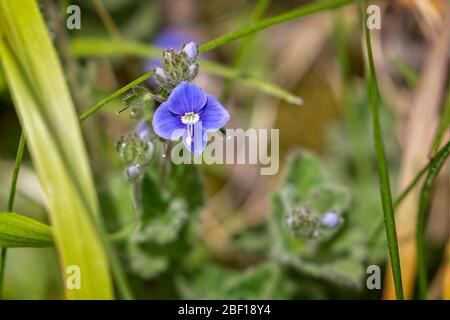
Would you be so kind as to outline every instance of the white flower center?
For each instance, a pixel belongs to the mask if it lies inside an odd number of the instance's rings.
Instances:
[[[199,121],[199,115],[193,112],[187,112],[189,113],[185,113],[185,115],[181,117],[181,121],[183,124],[192,125]]]

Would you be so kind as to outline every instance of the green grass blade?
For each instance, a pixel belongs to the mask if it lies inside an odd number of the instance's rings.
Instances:
[[[378,171],[381,197],[389,252],[395,287],[396,295],[397,299],[402,300],[403,295],[400,260],[395,222],[395,214],[392,200],[389,176],[379,115],[379,94],[376,74],[374,64],[370,34],[370,30],[366,27],[364,22],[363,27],[365,31],[365,37],[367,53],[367,87],[369,98],[369,103],[371,112],[376,159]],[[366,19],[362,20],[365,22],[367,18],[366,14]]]
[[[12,1],[0,0],[0,54],[12,97],[23,129],[27,138],[30,154],[44,191],[47,207],[54,230],[55,243],[61,258],[64,275],[66,266],[77,265],[81,270],[81,290],[66,290],[67,297],[71,299],[108,299],[113,297],[108,261],[93,220],[98,217],[98,205],[87,157],[78,121],[58,59],[36,2],[32,0]]]
[[[78,38],[73,40],[71,44],[74,54],[80,57],[98,56],[105,57],[117,57],[126,55],[141,58],[161,58],[161,50],[147,44],[137,42],[122,40],[115,40],[88,38]],[[211,61],[200,61],[201,70],[226,79],[231,79],[240,80],[244,84],[255,89],[283,100],[291,104],[300,105],[302,102],[301,98],[291,93],[275,84],[251,75],[243,73],[240,70],[227,67]]]
[[[16,191],[16,187],[19,173],[22,161],[25,145],[25,136],[21,133],[14,167],[10,189],[8,200],[7,211],[11,212],[13,210]],[[1,248],[0,251],[0,299],[2,298],[3,286],[7,255],[7,248]]]
[[[445,132],[449,130],[450,126],[450,85],[447,89],[447,94],[443,114],[440,121],[435,138],[431,147],[430,154],[431,156],[436,153],[439,147]]]
[[[272,26],[287,22],[295,19],[331,9],[335,9],[345,5],[353,4],[359,0],[329,0],[327,1],[315,2],[311,4],[299,7],[288,12],[250,24],[239,29],[221,36],[206,43],[200,46],[199,51],[204,52],[208,51],[220,46],[231,42],[254,33]]]
[[[0,247],[4,248],[19,247],[48,247],[53,246],[53,240],[51,227],[28,217],[10,212],[0,212]]]
[[[19,173],[24,151],[25,145],[25,136],[21,133],[17,152],[16,157],[13,173],[8,200],[8,202],[7,211],[11,212],[13,210],[16,191],[16,187]]]
[[[396,209],[403,201],[406,197],[414,188],[420,180],[425,173],[429,171],[428,170],[432,165],[436,158],[433,158],[425,165],[419,170],[413,179],[404,189],[397,197],[394,202],[394,209]],[[382,231],[384,224],[382,220],[375,229],[370,238],[369,243],[374,242],[378,234]],[[438,153],[438,154],[443,151],[445,147],[443,147]]]
[[[435,180],[446,161],[450,153],[450,140],[436,155],[431,164],[426,178],[421,190],[419,199],[418,222],[416,233],[417,264],[418,276],[418,285],[420,298],[425,299],[427,298],[428,285],[425,256],[425,240],[426,216],[430,193]]]
[[[404,61],[401,59],[395,58],[390,61],[392,65],[400,74],[404,79],[407,84],[408,85],[413,88],[418,86],[420,80],[419,77],[409,65]]]

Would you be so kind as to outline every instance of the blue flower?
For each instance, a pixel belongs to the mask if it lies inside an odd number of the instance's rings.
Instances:
[[[215,97],[206,94],[202,89],[195,85],[183,82],[172,91],[166,102],[160,105],[154,114],[153,121],[153,128],[155,133],[162,138],[170,140],[177,140],[182,136],[184,144],[189,151],[197,155],[203,151],[206,145],[208,138],[207,132],[215,132],[224,126],[228,121],[230,117],[228,112],[218,101]]]

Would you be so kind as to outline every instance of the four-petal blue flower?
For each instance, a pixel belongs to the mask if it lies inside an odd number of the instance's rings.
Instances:
[[[196,155],[200,154],[204,149],[208,140],[207,132],[215,132],[224,126],[228,121],[230,117],[229,113],[219,102],[215,97],[206,94],[202,89],[195,85],[185,82],[181,82],[171,93],[167,101],[161,104],[154,113],[153,120],[153,128],[155,133],[162,138],[170,140],[177,140],[183,136],[183,142],[187,149]]]

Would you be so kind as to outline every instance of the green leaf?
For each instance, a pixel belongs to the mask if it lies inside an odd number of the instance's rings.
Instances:
[[[290,185],[296,187],[301,198],[303,198],[314,188],[322,184],[325,179],[323,170],[315,157],[311,154],[306,152],[302,152],[301,155],[297,152],[293,153],[288,161],[288,167],[285,178],[285,184]]]
[[[282,276],[280,268],[276,265],[269,262],[249,268],[244,271],[238,271],[229,269],[213,264],[207,264],[199,270],[187,276],[177,278],[176,283],[178,289],[183,299],[281,299],[289,297],[289,293],[282,285],[282,281],[280,281]]]
[[[0,0],[0,55],[14,104],[27,140],[31,157],[43,189],[47,207],[53,227],[56,247],[60,256],[63,270],[60,274],[65,274],[65,268],[71,265],[77,265],[83,272],[80,290],[66,290],[66,296],[71,299],[110,299],[113,295],[109,266],[97,219],[99,214],[97,200],[90,168],[77,117],[63,73],[60,63],[36,1],[32,0],[14,1]]]
[[[146,252],[145,250],[138,245],[131,242],[128,247],[128,253],[130,261],[130,266],[133,272],[143,279],[150,279],[160,274],[166,270],[169,265],[169,260],[167,256],[161,255],[157,255]]]
[[[0,212],[0,247],[6,248],[17,247],[48,247],[53,246],[53,239],[51,227],[28,217],[10,212]]]
[[[173,194],[183,199],[187,203],[190,215],[194,211],[199,209],[203,206],[204,202],[203,191],[203,185],[201,176],[197,166],[195,165],[189,165],[173,165],[169,182],[170,186],[169,187]]]
[[[174,198],[170,199],[167,194],[164,195],[161,189],[152,178],[146,176],[143,180],[141,189],[142,205],[142,212],[141,225],[138,231],[133,237],[132,241],[142,242],[153,241],[162,245],[176,240],[181,229],[187,220],[188,216],[187,212],[186,203],[182,199]]]
[[[365,243],[361,241],[359,232],[354,233],[351,227],[345,228],[354,218],[347,216],[350,208],[350,195],[347,189],[331,181],[317,158],[309,153],[303,152],[293,154],[290,159],[284,185],[273,193],[272,200],[272,213],[269,226],[273,239],[271,254],[274,259],[283,265],[290,266],[301,272],[314,277],[321,278],[340,285],[358,287],[364,274],[363,264]],[[344,224],[342,232],[318,229],[316,224],[307,225],[310,232],[304,229],[302,235],[311,235],[307,236],[297,237],[297,233],[291,231],[286,222],[288,217],[293,215],[294,210],[304,211],[318,219],[326,212],[332,211],[344,217]],[[314,236],[316,230],[320,230],[319,237]]]
[[[131,259],[130,265],[133,272],[142,278],[147,279],[152,278],[169,269],[178,269],[186,266],[185,255],[190,255],[193,246],[198,244],[198,237],[197,228],[199,223],[198,216],[199,210],[203,204],[202,187],[196,166],[187,165],[171,166],[163,182],[159,174],[159,165],[153,162],[142,182],[141,191],[141,214],[139,227],[130,239],[128,249],[128,254]]]

